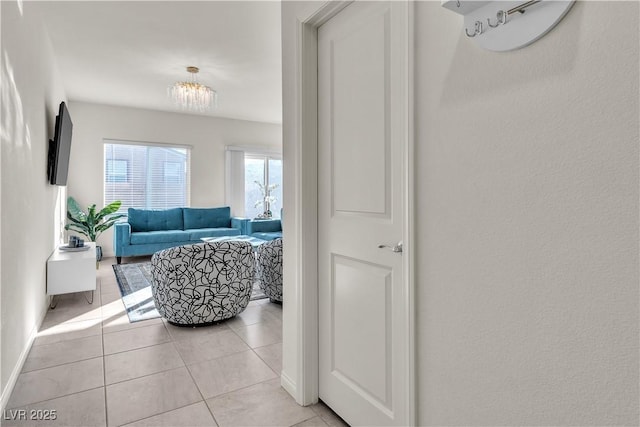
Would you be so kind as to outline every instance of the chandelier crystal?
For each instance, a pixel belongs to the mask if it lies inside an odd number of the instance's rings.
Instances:
[[[205,112],[217,106],[217,92],[209,87],[198,83],[197,79],[198,67],[190,66],[186,68],[190,75],[190,80],[177,82],[168,88],[168,94],[170,98],[177,107],[183,110],[188,110],[201,112]]]

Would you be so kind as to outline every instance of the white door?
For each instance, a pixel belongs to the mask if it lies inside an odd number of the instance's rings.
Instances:
[[[408,125],[407,116],[408,94],[407,40],[408,12],[406,2],[353,2],[318,29],[318,163],[319,373],[319,397],[351,425],[408,425],[408,388],[409,338],[406,319],[408,309],[407,286],[403,272],[403,253],[391,250],[403,239],[406,212],[404,199],[406,168],[404,157]]]

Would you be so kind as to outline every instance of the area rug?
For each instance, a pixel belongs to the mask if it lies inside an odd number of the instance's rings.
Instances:
[[[136,322],[160,317],[153,301],[151,290],[151,262],[141,262],[143,263],[123,264],[114,264],[113,268],[130,322]],[[254,300],[267,298],[260,288],[258,282],[254,282],[250,300]]]

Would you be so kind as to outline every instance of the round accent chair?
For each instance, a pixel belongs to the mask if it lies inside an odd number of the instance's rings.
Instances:
[[[282,239],[277,239],[263,243],[258,246],[256,252],[257,263],[256,272],[256,276],[260,287],[265,294],[273,302],[282,302],[283,260]]]
[[[181,325],[204,325],[230,318],[243,311],[249,303],[255,273],[255,258],[250,243],[238,241],[210,242],[180,246],[156,252],[151,258],[152,293],[154,302],[159,313],[172,324]]]

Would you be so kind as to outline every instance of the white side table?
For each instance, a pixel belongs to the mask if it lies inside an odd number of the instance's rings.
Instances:
[[[47,295],[51,296],[50,306],[54,309],[53,299],[55,295],[77,292],[91,291],[91,300],[86,299],[91,305],[93,302],[93,298],[96,287],[96,255],[95,242],[88,242],[84,244],[90,246],[89,250],[77,251],[64,251],[58,248],[53,253],[47,261]]]

